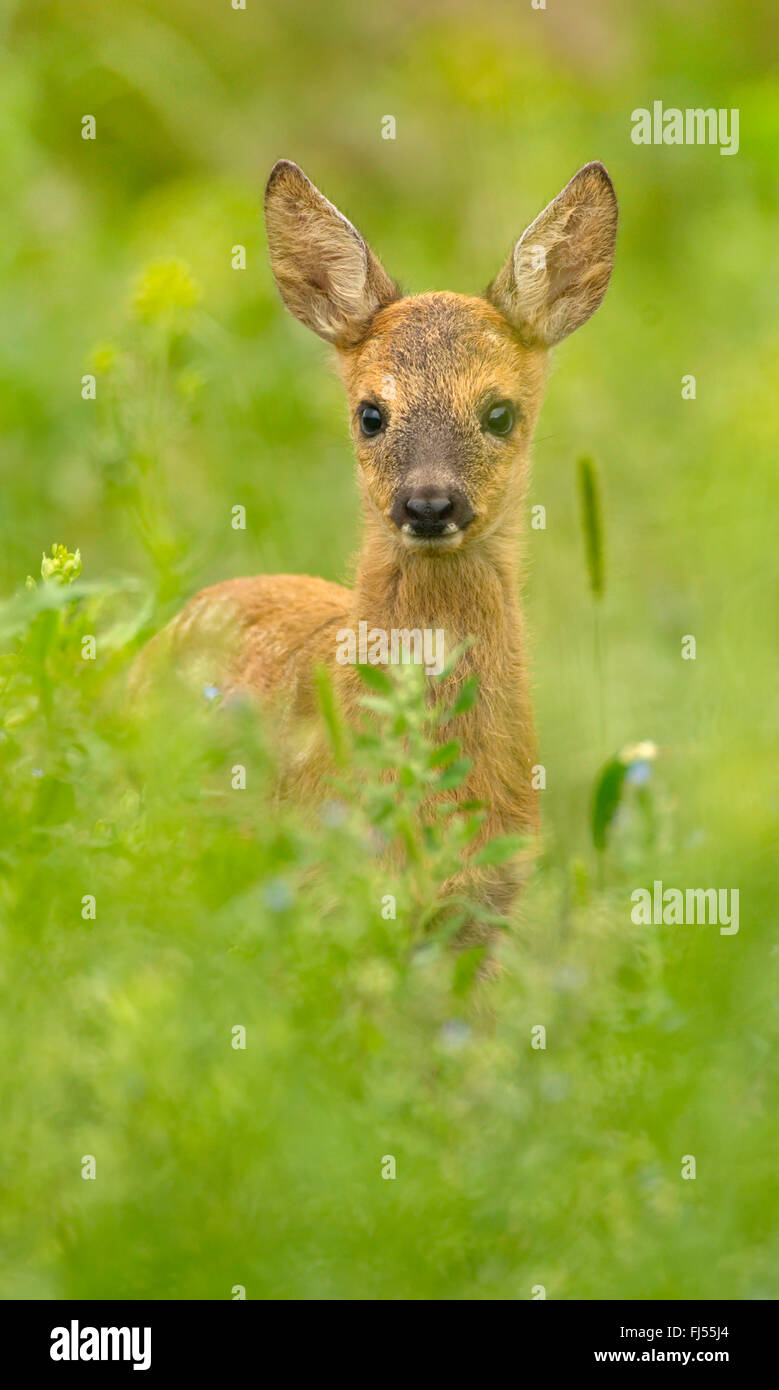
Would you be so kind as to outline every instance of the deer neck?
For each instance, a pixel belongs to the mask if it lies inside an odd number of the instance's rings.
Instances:
[[[469,637],[476,639],[468,665],[471,670],[486,668],[497,673],[520,655],[522,647],[522,627],[517,595],[519,576],[514,547],[505,536],[476,547],[447,551],[437,554],[419,550],[403,550],[371,519],[367,524],[354,587],[353,618],[379,629],[433,629],[445,631],[447,651]]]
[[[447,728],[445,737],[459,737],[464,753],[473,761],[468,793],[491,803],[498,825],[534,825],[537,818],[536,796],[530,783],[536,748],[527,681],[521,613],[517,596],[519,578],[515,537],[501,536],[481,545],[432,555],[422,551],[403,551],[373,521],[368,522],[353,593],[352,623],[355,630],[360,622],[391,635],[392,630],[423,629],[444,630],[446,655],[467,638],[476,638],[447,681],[445,696],[454,695],[464,679],[475,672],[479,680],[480,697],[473,708]]]

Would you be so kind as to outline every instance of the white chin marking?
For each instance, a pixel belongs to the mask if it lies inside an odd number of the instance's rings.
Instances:
[[[432,552],[450,550],[460,546],[464,532],[453,523],[451,523],[452,529],[446,531],[437,537],[425,537],[416,535],[407,522],[401,529],[402,538],[408,548]]]

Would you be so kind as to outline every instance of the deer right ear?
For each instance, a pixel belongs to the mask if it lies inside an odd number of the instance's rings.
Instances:
[[[487,292],[488,299],[498,307],[528,345],[551,347],[587,320],[599,306],[605,294],[613,264],[617,225],[617,201],[609,175],[601,163],[594,162],[579,170],[557,197],[544,209],[518,240],[506,264]]]
[[[265,219],[271,266],[281,296],[293,315],[326,340],[341,348],[351,346],[360,340],[377,310],[399,297],[399,291],[359,233],[291,161],[281,160],[274,165],[265,192]]]

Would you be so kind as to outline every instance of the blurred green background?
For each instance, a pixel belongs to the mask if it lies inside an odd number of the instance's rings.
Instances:
[[[537,1284],[551,1297],[773,1297],[776,1256],[770,927],[775,900],[775,700],[769,677],[777,605],[772,398],[777,114],[768,3],[660,3],[640,8],[551,0],[545,12],[523,3],[260,3],[29,3],[3,7],[0,284],[0,596],[16,592],[54,540],[81,550],[86,583],[139,580],[132,632],[85,675],[70,616],[24,634],[11,622],[3,642],[0,882],[4,1007],[1,1288],[5,1297],[228,1297],[237,1284],[251,1297],[528,1298]],[[255,799],[252,831],[200,792],[219,759],[165,730],[129,752],[120,675],[132,647],[199,587],[227,576],[279,569],[348,582],[357,544],[358,513],[342,393],[324,346],[284,313],[268,270],[260,212],[264,180],[277,157],[293,158],[360,229],[407,291],[483,289],[521,231],[582,163],[601,158],[615,182],[622,215],[614,276],[602,311],[559,350],[538,432],[530,503],[547,507],[547,530],[527,532],[525,590],[542,761],[545,852],[506,949],[507,970],[485,1004],[435,951],[418,970],[407,967],[413,923],[394,937],[379,915],[381,871],[353,867],[354,845],[333,825],[313,834]],[[591,848],[589,809],[597,772],[623,744],[654,739],[651,835],[625,804],[603,863]],[[634,928],[629,892],[657,877],[668,886],[740,888],[741,932],[728,938],[711,927]],[[740,151],[631,144],[631,111],[653,103],[740,110]],[[601,483],[606,560],[599,675],[576,488],[576,460],[594,457]],[[230,1049],[231,1025],[247,1024],[247,1052]],[[547,1051],[531,1051],[529,1028],[547,1025]],[[98,1181],[81,1180],[82,1154],[97,1155]],[[681,1155],[697,1156],[696,1182],[680,1180]],[[81,920],[84,893],[100,900],[95,922]],[[398,1158],[397,1180],[381,1180],[381,1156]],[[310,888],[310,870],[327,856],[330,877]],[[697,660],[681,660],[683,635],[696,636]],[[84,374],[96,375],[96,400],[81,399]],[[246,506],[246,530],[230,527],[234,505]],[[231,268],[234,245],[246,246],[246,270]],[[96,140],[80,138],[85,114],[96,118]],[[684,375],[696,376],[696,399],[681,398]],[[381,138],[383,116],[396,118],[396,139]]]

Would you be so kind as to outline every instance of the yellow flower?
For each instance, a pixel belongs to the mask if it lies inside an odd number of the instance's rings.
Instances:
[[[51,557],[44,553],[42,557],[41,572],[42,578],[47,581],[63,584],[69,584],[79,577],[82,567],[81,557],[79,548],[73,553],[68,551],[66,546],[55,543],[51,549]]]
[[[201,289],[193,277],[187,264],[178,258],[150,262],[139,280],[133,296],[133,311],[143,322],[152,323],[171,319],[177,316],[185,316],[201,299]]]
[[[116,345],[109,342],[102,342],[95,346],[90,355],[89,364],[92,371],[97,374],[107,374],[113,369],[117,362],[120,354]]]
[[[645,762],[654,761],[658,755],[657,745],[651,741],[645,741],[625,746],[619,754],[619,760],[624,764],[628,765],[635,762]]]

